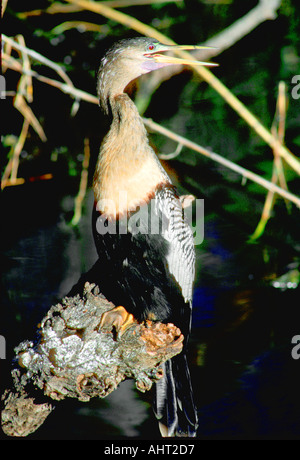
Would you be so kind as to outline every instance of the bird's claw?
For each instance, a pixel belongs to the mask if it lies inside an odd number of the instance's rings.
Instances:
[[[111,310],[104,312],[102,315],[99,327],[99,329],[102,329],[106,331],[110,331],[114,328],[116,332],[118,338],[120,338],[129,327],[130,327],[136,322],[132,314],[128,313],[123,306],[117,306]]]

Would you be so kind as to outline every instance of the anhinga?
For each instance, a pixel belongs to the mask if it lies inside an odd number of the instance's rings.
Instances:
[[[156,385],[156,395],[154,408],[163,436],[195,436],[197,427],[197,416],[193,401],[192,390],[185,351],[190,328],[195,256],[192,230],[184,219],[181,203],[172,183],[149,144],[144,124],[133,102],[124,90],[129,83],[141,75],[171,64],[205,64],[164,55],[159,53],[179,48],[186,49],[203,48],[191,46],[167,46],[149,38],[142,37],[118,41],[102,58],[98,75],[97,87],[100,105],[112,119],[110,129],[101,146],[93,181],[95,204],[93,216],[93,232],[98,253],[103,269],[99,275],[101,290],[108,299],[118,306],[103,317],[102,326],[115,326],[121,334],[130,324],[133,317],[139,321],[149,320],[173,323],[180,328],[184,336],[184,351],[163,366],[164,376]]]

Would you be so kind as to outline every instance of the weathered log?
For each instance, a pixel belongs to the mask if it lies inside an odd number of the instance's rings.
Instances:
[[[149,390],[153,383],[162,378],[161,364],[182,351],[183,337],[179,329],[172,324],[153,323],[149,321],[142,323],[135,322],[119,337],[114,328],[108,331],[99,327],[103,313],[115,307],[100,294],[97,285],[86,282],[82,296],[66,297],[58,304],[51,307],[39,326],[35,341],[25,340],[15,348],[15,364],[12,371],[13,387],[4,391],[1,419],[3,432],[10,436],[26,436],[41,426],[54,407],[52,400],[58,401],[67,397],[76,398],[87,403],[92,397],[104,398],[117,388],[118,384],[126,378],[134,379],[137,389],[143,392]],[[35,403],[32,389],[39,389],[44,396],[48,398],[46,403]]]

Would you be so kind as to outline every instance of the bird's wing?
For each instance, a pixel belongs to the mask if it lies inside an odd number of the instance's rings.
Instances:
[[[170,272],[175,278],[181,288],[183,296],[186,302],[191,302],[192,298],[192,291],[195,272],[195,254],[193,234],[191,229],[184,217],[182,205],[174,190],[173,186],[165,187],[158,192],[157,201],[158,210],[162,213],[162,233],[165,239],[170,243],[169,250],[167,257],[168,268]]]

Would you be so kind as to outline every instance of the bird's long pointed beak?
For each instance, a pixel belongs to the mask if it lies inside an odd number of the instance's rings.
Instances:
[[[159,53],[162,52],[171,51],[180,49],[183,50],[211,49],[214,48],[208,46],[186,45],[163,45],[160,49],[155,52],[146,54],[146,56],[151,57],[155,62],[164,64],[168,65],[169,64],[192,65],[215,66],[219,64],[210,62],[206,62],[190,59],[177,57],[161,54]]]

